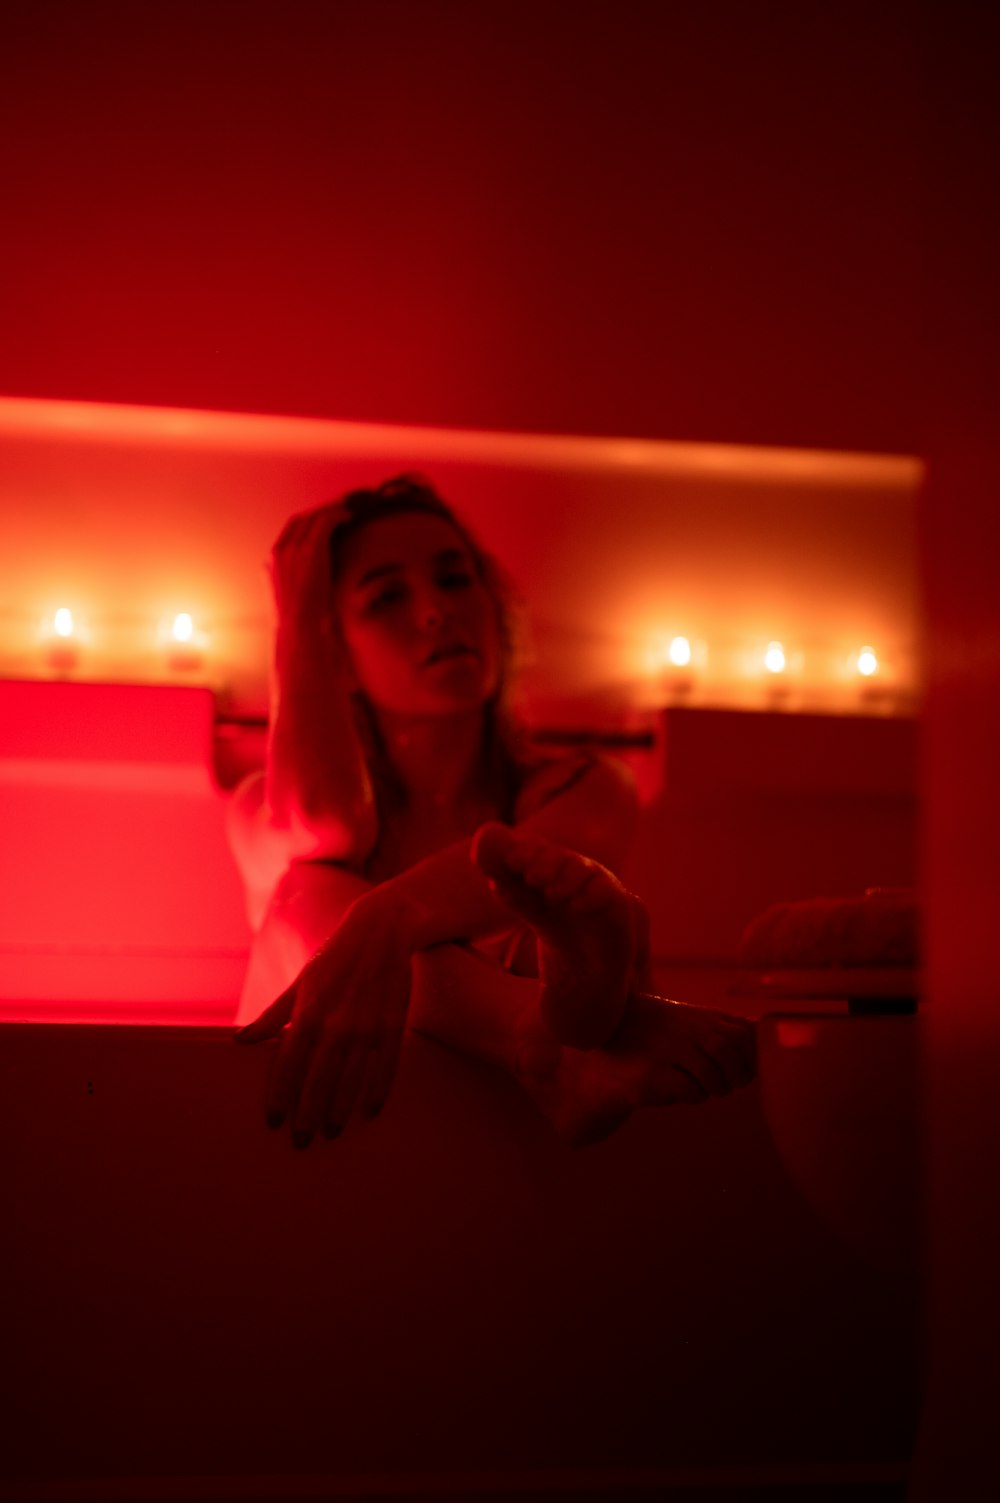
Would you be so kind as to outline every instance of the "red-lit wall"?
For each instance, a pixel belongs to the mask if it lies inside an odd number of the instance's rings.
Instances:
[[[361,3],[111,3],[44,5],[5,5],[0,70],[4,229],[0,251],[0,392],[503,429],[603,433],[908,452],[918,449],[918,262],[917,65],[914,8],[904,3],[678,5],[617,0],[569,6],[558,0],[365,0]]]
[[[928,246],[934,286],[930,306],[934,357],[928,387],[928,483],[920,519],[929,626],[929,676],[923,786],[927,921],[929,1051],[925,1097],[931,1218],[928,1241],[929,1293],[926,1329],[929,1381],[913,1502],[953,1496],[988,1498],[996,1489],[996,1458],[988,1437],[1000,1390],[1000,1306],[995,1293],[1000,1246],[1000,1202],[983,1177],[1000,1144],[997,1062],[1000,1051],[1000,968],[997,957],[997,917],[1000,912],[1000,802],[996,751],[1000,736],[1000,514],[1000,301],[996,287],[1000,255],[1000,97],[995,84],[995,44],[988,37],[982,13],[969,6],[936,16],[934,77],[933,206]]]
[[[447,424],[925,452],[919,349],[919,166],[913,7],[903,4],[644,6],[549,4],[142,5],[38,6],[6,7],[0,61],[4,231],[0,245],[0,390],[8,393]],[[993,292],[998,254],[981,215],[936,266],[959,296],[936,399],[947,416],[926,546],[940,567],[931,857],[940,863],[930,887],[932,1005],[956,1025],[935,1079],[937,1232],[932,1322],[937,1377],[924,1466],[954,1488],[956,1458],[978,1434],[980,1461],[996,1409],[967,1352],[969,1331],[985,1356],[998,1350],[990,1303],[997,1244],[978,1175],[959,1172],[981,1159],[987,1184],[997,1126],[995,1089],[976,1074],[996,981],[988,924],[997,894],[992,720],[997,678],[992,602],[996,448],[987,414],[966,426],[965,404],[984,404],[996,372],[966,356]],[[934,208],[948,230],[979,203],[997,162],[959,74],[931,89],[937,128],[956,112],[963,127],[943,146],[940,182],[958,160],[975,170]],[[990,39],[968,31],[965,56],[991,58]],[[976,906],[963,911],[955,895],[971,870]],[[968,507],[969,527],[949,527],[951,507]],[[952,962],[961,962],[961,988],[949,989]],[[986,249],[970,282],[968,252]]]

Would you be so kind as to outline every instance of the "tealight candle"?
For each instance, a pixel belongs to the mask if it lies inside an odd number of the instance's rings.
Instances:
[[[691,664],[691,645],[689,639],[683,636],[677,636],[672,639],[668,651],[668,656],[671,663],[679,667],[685,667]]]
[[[181,612],[175,615],[170,626],[168,636],[167,663],[170,670],[179,673],[188,673],[195,672],[203,667],[205,639],[204,635],[196,630],[192,616],[186,612]]]
[[[45,629],[48,642],[46,657],[50,668],[57,674],[66,674],[71,672],[78,666],[80,653],[75,624],[70,609],[66,607],[60,607],[55,613],[51,626]]]
[[[852,664],[858,679],[858,690],[860,701],[869,711],[882,714],[891,713],[895,702],[892,680],[893,674],[889,672],[889,682],[886,682],[885,666],[870,645],[861,648]]]
[[[768,644],[763,656],[765,684],[764,691],[765,703],[773,709],[789,709],[792,701],[792,687],[789,661],[783,643],[775,640]]]
[[[666,650],[662,681],[668,697],[683,697],[689,694],[693,686],[693,676],[691,671],[692,657],[692,645],[687,637],[678,635],[672,638]]]
[[[776,675],[784,672],[786,665],[786,659],[782,643],[773,640],[768,646],[764,659],[765,666],[769,672]]]

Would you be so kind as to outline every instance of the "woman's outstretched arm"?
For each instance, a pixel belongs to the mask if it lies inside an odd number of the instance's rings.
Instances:
[[[285,832],[272,829],[263,796],[262,777],[257,773],[231,802],[228,834],[246,883],[249,917],[256,932],[238,1014],[241,1024],[255,1017],[287,987],[322,943],[333,935],[351,902],[363,900],[386,930],[405,919],[421,949],[502,933],[512,928],[512,912],[494,896],[488,882],[471,859],[471,838],[457,843],[417,863],[400,875],[375,886],[342,867],[324,862],[289,860]],[[517,828],[532,830],[613,870],[620,869],[631,841],[638,805],[632,773],[617,760],[601,759],[544,805],[517,822]]]
[[[471,837],[436,853],[372,890],[369,898],[388,907],[398,903],[417,916],[421,947],[451,941],[473,939],[503,931],[511,926],[511,911],[493,895],[487,880],[470,859]],[[539,809],[517,822],[517,828],[525,829],[600,863],[614,872],[621,867],[628,852],[638,816],[638,798],[631,770],[615,758],[600,758],[577,780]]]
[[[446,941],[422,951],[405,906],[383,913],[370,905],[378,892],[317,894],[312,941],[325,934],[333,909],[350,900],[330,939],[323,940],[284,993],[237,1037],[250,1044],[279,1039],[268,1081],[266,1115],[274,1128],[289,1120],[295,1145],[305,1147],[320,1129],[335,1137],[356,1111],[363,1117],[377,1113],[391,1090],[407,1025],[463,1052],[506,1067],[521,1081],[564,1138],[577,1145],[598,1140],[619,1125],[636,1106],[701,1101],[746,1083],[754,1073],[750,1025],[707,1010],[666,1002],[634,988],[639,899],[628,894],[611,872],[542,839],[523,840],[497,823],[479,837],[476,866],[489,873],[508,904],[538,933],[541,981],[521,979]],[[552,1001],[563,1023],[578,1024],[577,1011],[606,1013],[611,992],[620,1026],[601,1048],[582,1042],[566,1051]],[[519,888],[501,847],[503,876],[497,866],[496,837],[531,851],[533,875]],[[306,914],[300,910],[289,925],[292,939],[308,950]],[[340,872],[305,862],[321,886]],[[576,866],[576,887],[563,887],[566,860]],[[303,889],[289,887],[292,904],[309,897]],[[289,973],[297,970],[296,956],[283,957]],[[555,930],[541,921],[559,911]],[[492,837],[494,850],[487,860],[484,843]],[[533,866],[540,853],[544,869]]]

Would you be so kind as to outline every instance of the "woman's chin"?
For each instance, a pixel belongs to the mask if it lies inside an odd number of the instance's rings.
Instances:
[[[487,699],[485,692],[444,695],[437,696],[427,703],[426,713],[442,715],[466,713],[476,710],[484,710]]]
[[[464,710],[484,707],[494,687],[479,660],[460,657],[452,660],[445,660],[447,666],[443,672],[435,671],[437,665],[433,665],[430,675],[422,681],[421,687],[423,691],[421,698],[441,712]]]
[[[371,695],[373,706],[397,715],[426,716],[446,716],[478,710],[483,711],[497,692],[496,676],[488,674],[478,662],[473,664],[475,671],[448,672],[422,678],[407,691],[400,685],[384,697]]]

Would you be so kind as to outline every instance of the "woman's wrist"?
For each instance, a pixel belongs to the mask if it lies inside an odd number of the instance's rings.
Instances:
[[[323,622],[313,617],[285,617],[278,625],[274,639],[275,664],[280,668],[293,667],[307,672],[315,661],[321,662],[325,668],[339,659],[336,640]]]
[[[356,904],[379,915],[387,932],[402,940],[408,950],[413,954],[454,937],[444,932],[441,916],[436,914],[397,878],[391,878],[368,891],[355,900]]]

